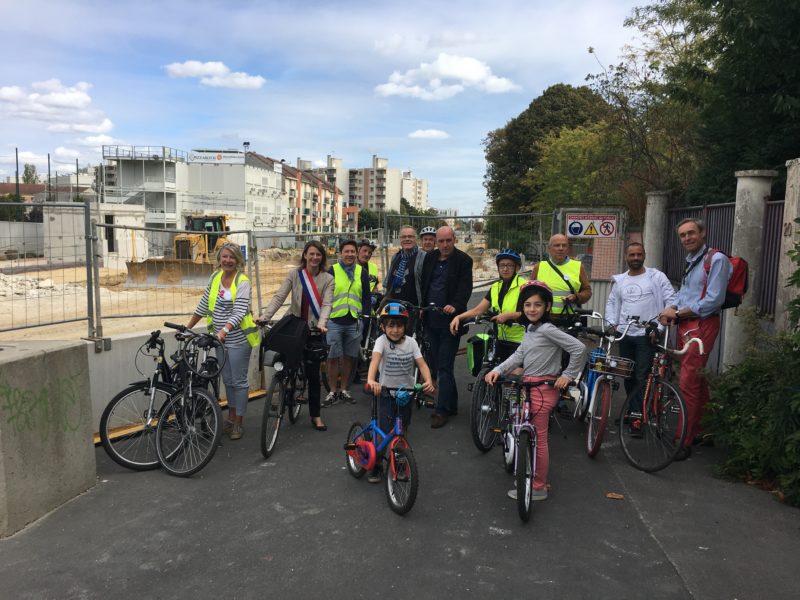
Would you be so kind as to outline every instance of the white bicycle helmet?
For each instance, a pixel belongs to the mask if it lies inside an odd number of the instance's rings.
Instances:
[[[435,236],[436,234],[436,230],[434,227],[430,226],[425,226],[427,227],[422,228],[420,232],[420,237],[426,235],[431,235]]]

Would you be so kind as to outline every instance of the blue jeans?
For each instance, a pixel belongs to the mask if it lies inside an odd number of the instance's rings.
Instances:
[[[635,361],[635,365],[633,375],[624,381],[626,395],[630,395],[639,383],[645,380],[649,371],[656,348],[650,342],[646,335],[640,336],[627,336],[619,342],[619,350],[622,357]],[[630,406],[632,412],[642,412],[642,398],[640,394],[639,397],[632,399]]]
[[[439,387],[435,413],[441,415],[453,415],[457,413],[458,407],[458,395],[456,383],[454,376],[454,363],[460,340],[460,335],[452,335],[449,328],[427,327],[424,332],[431,345],[432,353],[437,370],[437,378]]]
[[[249,398],[249,388],[248,375],[249,365],[252,348],[248,342],[239,345],[231,346],[226,345],[228,356],[221,372],[229,407],[235,408],[237,416],[244,416],[246,412]]]

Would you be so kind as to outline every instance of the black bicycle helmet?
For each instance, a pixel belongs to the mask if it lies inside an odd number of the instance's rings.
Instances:
[[[359,249],[364,246],[369,246],[373,251],[376,249],[376,245],[370,240],[365,238],[359,241],[357,245]]]
[[[501,259],[509,259],[515,262],[518,267],[522,267],[522,261],[521,257],[518,253],[513,250],[509,248],[504,249],[500,250],[496,256],[496,264],[500,264],[499,263]]]

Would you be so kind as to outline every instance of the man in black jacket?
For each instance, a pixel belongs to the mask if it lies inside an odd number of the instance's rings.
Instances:
[[[451,334],[449,324],[453,317],[466,311],[468,302],[472,291],[472,275],[473,261],[468,255],[455,247],[455,232],[451,227],[445,226],[438,229],[436,233],[437,249],[429,253],[425,257],[422,269],[421,288],[423,299],[423,305],[435,304],[443,309],[443,314],[431,311],[425,313],[425,335],[430,343],[438,379],[439,391],[435,410],[431,417],[433,428],[440,428],[446,424],[449,417],[457,414],[458,400],[457,388],[454,376],[454,363],[460,340],[460,333],[456,335]]]

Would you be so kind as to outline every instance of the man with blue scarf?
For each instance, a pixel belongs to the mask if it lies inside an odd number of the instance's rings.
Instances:
[[[403,226],[399,232],[400,251],[392,259],[385,282],[386,292],[384,302],[401,300],[419,306],[422,295],[421,288],[422,267],[424,259],[426,253],[417,247],[417,232],[412,226]],[[415,313],[411,311],[410,317],[407,326],[408,335],[413,335],[415,328]]]

